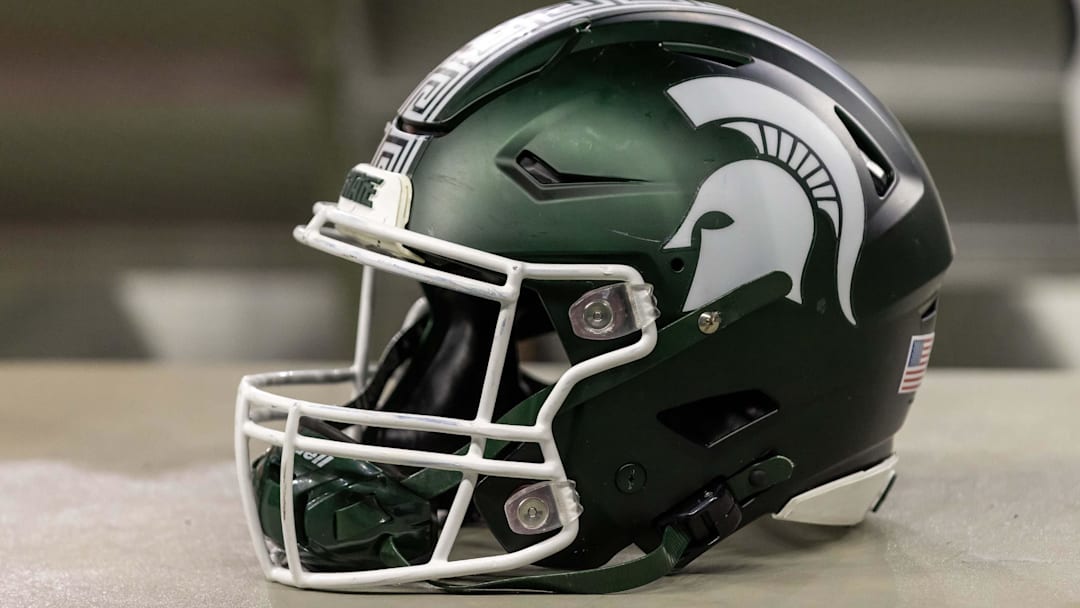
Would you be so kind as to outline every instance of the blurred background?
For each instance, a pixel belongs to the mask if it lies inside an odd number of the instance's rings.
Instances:
[[[354,334],[358,269],[293,243],[290,228],[308,220],[312,202],[335,198],[348,168],[370,159],[386,122],[416,83],[445,56],[487,28],[526,10],[550,3],[543,0],[378,0],[295,2],[276,0],[189,1],[165,4],[118,0],[102,3],[56,1],[0,4],[0,359],[83,358],[195,361],[349,358]],[[1071,20],[1064,0],[827,0],[731,0],[726,3],[789,30],[835,56],[900,116],[934,173],[954,228],[959,255],[943,300],[935,365],[1036,368],[1080,367],[1080,234],[1069,176],[1062,94]],[[397,319],[416,295],[412,287],[383,279],[377,316]]]

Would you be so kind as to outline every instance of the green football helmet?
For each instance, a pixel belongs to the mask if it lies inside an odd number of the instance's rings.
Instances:
[[[372,163],[353,168],[337,203],[318,204],[312,222],[294,233],[299,242],[364,266],[357,358],[352,368],[251,376],[241,384],[236,417],[237,463],[246,515],[260,562],[270,580],[306,588],[357,590],[384,584],[426,581],[457,589],[524,589],[595,593],[637,587],[682,566],[734,531],[762,516],[823,525],[855,525],[881,502],[895,474],[893,443],[924,376],[933,344],[938,293],[954,250],[934,183],[910,140],[891,113],[831,59],[792,35],[732,9],[686,0],[576,0],[531,12],[482,35],[434,69],[393,118]],[[374,272],[416,279],[424,293],[376,364],[368,362]],[[554,335],[570,366],[546,382],[522,365],[521,343]],[[355,384],[355,399],[331,406],[277,394],[279,387],[330,383]],[[502,549],[480,557],[452,554],[470,521],[488,529]],[[613,565],[614,555],[635,544],[645,556]],[[525,576],[513,571],[531,564],[549,569]],[[251,439],[272,447],[253,457]]]

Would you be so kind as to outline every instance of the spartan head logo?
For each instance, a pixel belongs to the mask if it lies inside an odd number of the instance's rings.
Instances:
[[[665,250],[693,248],[697,231],[701,231],[699,261],[683,310],[692,311],[772,272],[782,271],[791,277],[793,287],[787,298],[802,304],[802,279],[814,238],[814,210],[821,209],[829,215],[839,243],[836,264],[837,294],[843,314],[852,325],[856,323],[851,304],[851,283],[863,240],[865,210],[862,188],[854,162],[839,138],[818,116],[784,93],[752,81],[728,77],[703,77],[674,86],[667,92],[696,128],[715,121],[745,134],[758,149],[758,157],[725,165],[704,181],[686,218],[664,246]],[[720,223],[707,221],[710,216],[723,219]]]

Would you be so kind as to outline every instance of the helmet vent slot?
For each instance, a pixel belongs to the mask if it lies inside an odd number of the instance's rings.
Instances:
[[[725,66],[734,69],[752,63],[753,59],[744,55],[730,51],[714,47],[691,43],[669,42],[661,43],[661,48],[667,52],[694,58]]]
[[[531,151],[525,150],[517,158],[517,165],[535,181],[543,186],[595,184],[630,183],[640,181],[627,178],[585,175],[560,172]]]
[[[938,298],[936,295],[929,303],[925,305],[921,314],[921,321],[924,323],[928,323],[936,317],[938,310]]]
[[[676,433],[693,442],[708,448],[714,447],[733,435],[777,412],[779,407],[775,401],[760,391],[744,391],[720,396],[715,396],[688,403],[660,412],[657,416],[660,422]]]
[[[896,175],[895,171],[879,147],[860,125],[842,109],[837,107],[835,112],[853,139],[860,151],[866,168],[870,175],[877,193],[883,199],[891,189],[896,181]]]

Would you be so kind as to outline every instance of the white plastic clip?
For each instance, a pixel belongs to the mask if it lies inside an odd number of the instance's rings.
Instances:
[[[524,487],[512,495],[505,503],[504,510],[509,526],[513,532],[523,535],[538,535],[558,529],[579,518],[583,510],[573,481],[547,481]]]
[[[612,340],[627,336],[646,327],[655,321],[660,315],[653,292],[653,286],[646,284],[633,285],[629,283],[620,283],[600,288],[589,292],[572,305],[569,312],[572,329],[578,337],[589,340]]]

